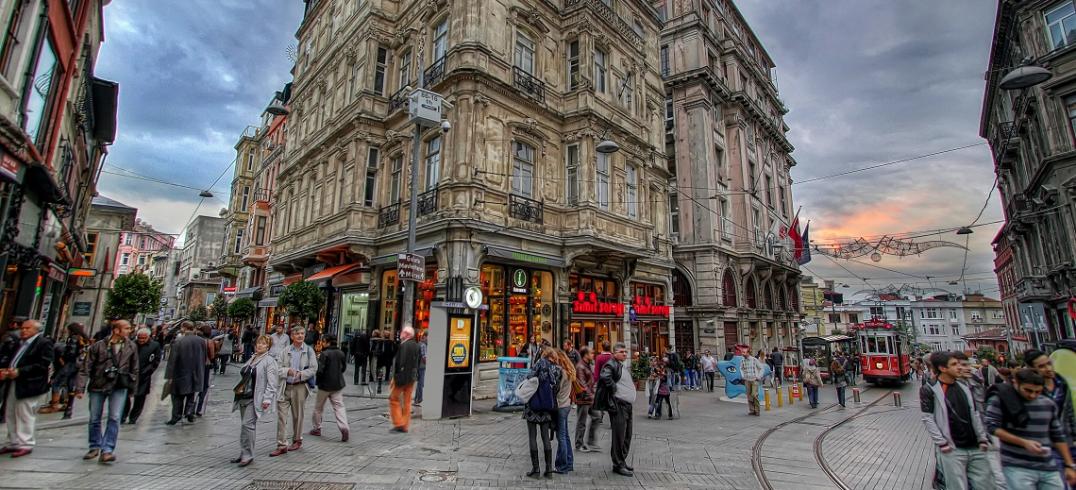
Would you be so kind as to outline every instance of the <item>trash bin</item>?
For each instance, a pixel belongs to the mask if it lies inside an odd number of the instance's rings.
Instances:
[[[499,378],[497,402],[493,410],[500,411],[511,411],[522,410],[524,403],[515,393],[516,388],[530,373],[529,359],[525,357],[498,357],[499,369]]]

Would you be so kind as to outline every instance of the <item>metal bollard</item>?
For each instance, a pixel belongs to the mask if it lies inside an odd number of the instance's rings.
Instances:
[[[859,388],[853,388],[852,392],[853,396],[853,401],[856,403],[861,403],[861,393]]]
[[[892,393],[894,406],[899,407],[903,406],[902,405],[902,397],[900,392],[893,391]]]
[[[791,385],[787,388],[788,392],[788,403],[791,407],[794,403],[794,393],[793,386]]]
[[[796,397],[799,401],[803,401],[803,388],[801,384],[797,383],[794,386]]]
[[[764,405],[765,411],[770,411],[771,409],[771,403],[769,391],[768,389],[764,389],[763,391],[764,397]]]
[[[780,388],[778,387],[779,388],[775,388],[776,398],[776,404],[778,408],[784,407],[783,406],[783,401],[782,392]]]

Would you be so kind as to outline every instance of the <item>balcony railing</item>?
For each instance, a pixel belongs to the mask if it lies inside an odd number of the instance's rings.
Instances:
[[[409,94],[405,92],[409,86],[413,86],[413,84],[406,84],[390,96],[388,106],[388,114],[392,114],[397,110],[404,107],[408,104]]]
[[[542,224],[544,217],[544,206],[542,202],[513,194],[509,196],[509,213],[511,217],[526,221]]]
[[[390,225],[399,223],[400,217],[400,203],[390,205],[379,208],[378,221],[378,227],[382,228]]]
[[[445,57],[442,56],[441,58],[433,62],[424,72],[424,81],[423,88],[428,88],[433,86],[440,82],[444,78],[446,65],[445,61]]]
[[[271,202],[271,195],[269,191],[265,189],[260,189],[253,192],[253,201],[256,202],[260,201],[267,202]]]
[[[417,206],[417,216],[424,216],[432,213],[436,211],[438,204],[438,192],[437,187],[421,194],[417,198],[418,203]]]
[[[513,86],[517,89],[540,102],[544,102],[545,83],[519,67],[513,66]]]

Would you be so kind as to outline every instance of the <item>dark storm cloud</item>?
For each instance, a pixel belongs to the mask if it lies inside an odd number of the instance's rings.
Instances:
[[[234,146],[245,126],[256,123],[270,96],[291,78],[286,49],[293,41],[303,11],[301,0],[214,0],[156,1],[120,0],[105,7],[105,36],[96,70],[99,77],[120,81],[119,133],[104,169],[118,171],[113,165],[156,178],[201,188],[208,186],[235,159]],[[166,231],[178,231],[185,223],[198,200],[198,192],[105,174],[100,183],[101,192],[142,210],[141,215]],[[231,171],[213,188],[219,199],[206,201],[200,212],[215,214],[227,197]]]
[[[755,0],[736,2],[775,62],[782,99],[791,111],[786,117],[798,164],[793,170],[793,180],[802,180],[984,141],[978,135],[983,87],[996,5],[978,0],[958,0],[942,2],[897,2],[877,0],[829,0],[787,1]],[[794,198],[812,224],[812,238],[817,240],[956,226],[970,222],[980,210],[994,177],[988,146],[976,147],[843,177],[793,186]],[[964,255],[959,249],[939,249],[909,259],[886,256],[879,265],[918,276],[948,279],[961,273]],[[967,272],[993,270],[990,242],[998,226],[982,226],[970,237]],[[924,281],[858,263],[841,263],[859,277],[891,279],[869,281],[876,286],[893,283]],[[852,288],[863,289],[864,283],[825,258],[817,258],[808,266],[821,276],[849,283]],[[995,195],[982,221],[993,221],[1002,216]],[[968,287],[982,281],[984,289],[995,288],[994,278],[980,275]],[[921,240],[965,241],[951,233]]]

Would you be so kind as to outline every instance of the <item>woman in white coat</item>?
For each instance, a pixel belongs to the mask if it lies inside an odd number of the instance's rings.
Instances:
[[[234,389],[235,397],[233,410],[241,413],[240,456],[230,461],[241,467],[247,466],[253,461],[256,430],[256,424],[264,415],[272,413],[276,404],[279,383],[277,374],[279,370],[277,360],[268,354],[274,342],[268,335],[260,335],[254,342],[254,354],[241,369],[241,379]]]

